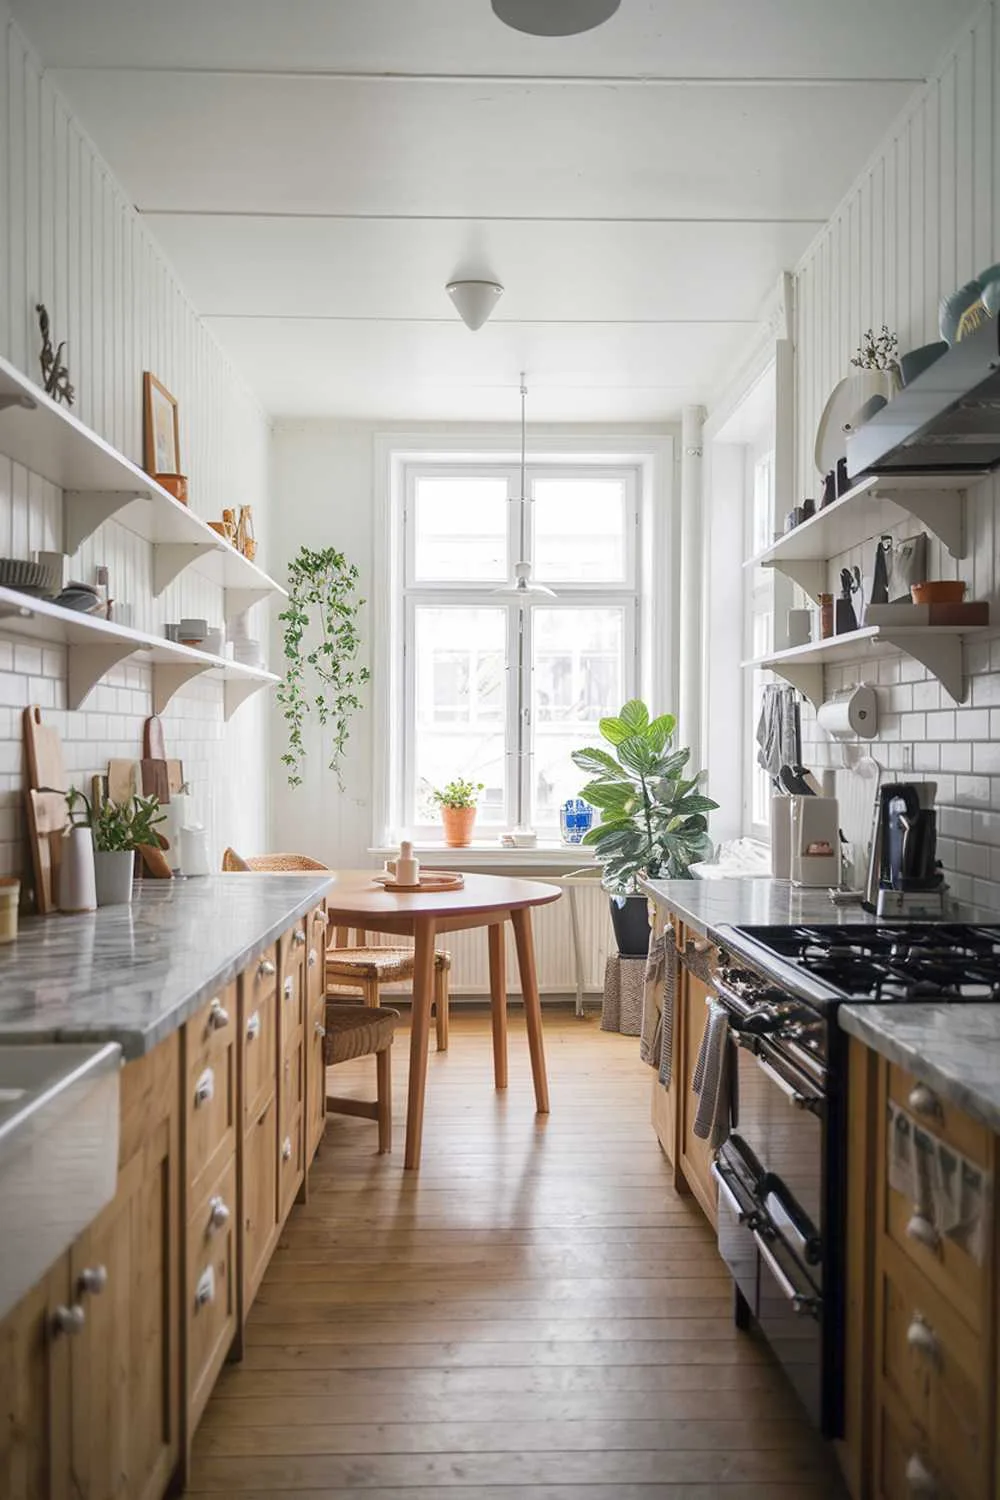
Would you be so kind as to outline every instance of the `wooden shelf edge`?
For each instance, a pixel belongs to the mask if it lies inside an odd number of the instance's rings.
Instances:
[[[990,629],[989,625],[979,626],[870,626],[856,631],[742,663],[743,670],[769,670],[782,677],[818,707],[824,698],[823,672],[826,666],[849,660],[856,654],[863,655],[865,646],[901,653],[919,661],[942,685],[956,704],[962,703],[966,695],[962,655],[962,638]]]

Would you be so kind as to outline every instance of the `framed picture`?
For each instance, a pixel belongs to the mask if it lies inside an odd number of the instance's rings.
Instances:
[[[144,466],[148,474],[180,474],[179,426],[177,401],[159,380],[149,372],[144,372]]]

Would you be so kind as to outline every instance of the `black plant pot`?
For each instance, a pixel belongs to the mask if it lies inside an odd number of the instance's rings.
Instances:
[[[622,957],[647,957],[651,933],[648,915],[648,905],[646,896],[637,895],[626,897],[623,905],[613,898],[610,902],[611,916],[619,953]]]

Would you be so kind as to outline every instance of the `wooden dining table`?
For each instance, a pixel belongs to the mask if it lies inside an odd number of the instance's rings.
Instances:
[[[530,909],[556,901],[562,893],[558,887],[538,881],[477,874],[465,874],[462,888],[447,891],[402,893],[384,890],[374,879],[374,871],[337,871],[326,901],[330,928],[341,927],[413,938],[415,946],[406,1138],[404,1168],[415,1169],[420,1163],[434,968],[435,944],[439,935],[481,927],[487,928],[488,940],[494,1079],[497,1090],[507,1087],[507,1017],[505,923],[512,923],[519,970],[537,1113],[549,1113],[549,1099]]]

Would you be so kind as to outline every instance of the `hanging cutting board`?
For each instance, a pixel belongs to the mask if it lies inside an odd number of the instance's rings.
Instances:
[[[145,720],[143,738],[143,758],[141,762],[141,779],[143,796],[155,796],[162,806],[170,802],[170,781],[162,723],[158,716],[153,715]]]
[[[52,727],[43,723],[41,709],[36,705],[25,709],[23,715],[23,728],[26,763],[27,786],[34,789],[45,788],[62,792],[67,790],[69,785],[58,731]]]
[[[119,805],[129,802],[132,797],[140,793],[142,788],[141,766],[139,760],[114,759],[108,761],[108,786],[107,793],[109,800]]]
[[[47,914],[56,909],[58,893],[58,878],[64,831],[69,821],[69,816],[65,797],[60,793],[27,789],[25,795],[27,824],[35,881],[36,908],[39,914]]]
[[[154,715],[147,718],[144,723],[143,742],[143,759],[166,760],[165,742],[162,722],[159,717]]]

